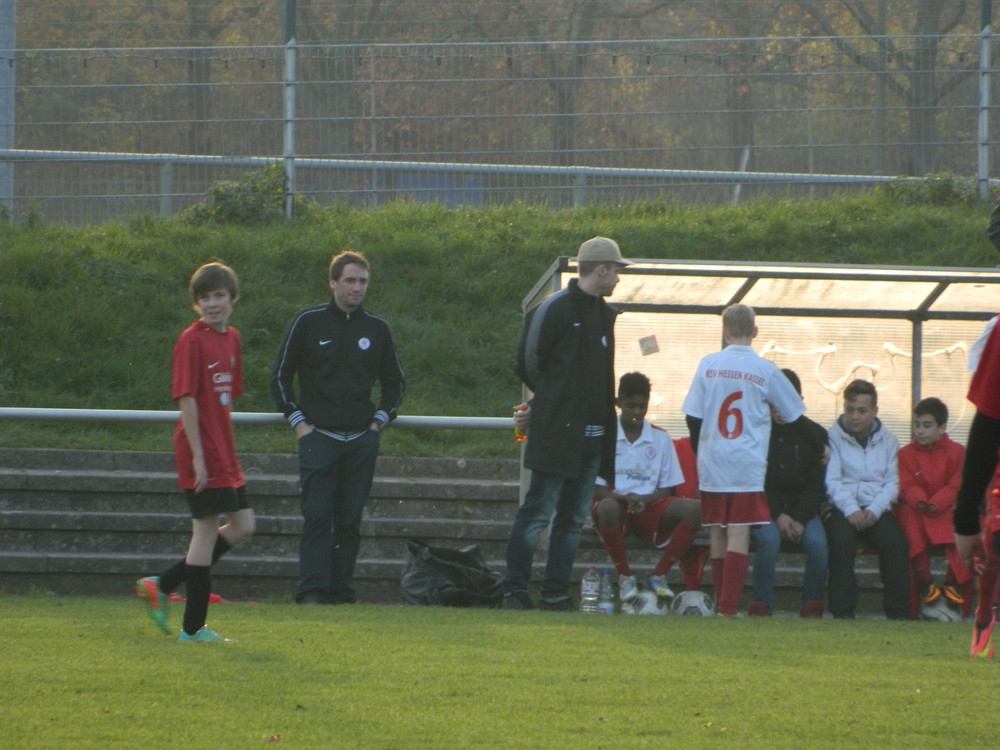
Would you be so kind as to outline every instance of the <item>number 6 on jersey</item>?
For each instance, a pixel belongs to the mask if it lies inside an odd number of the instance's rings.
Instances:
[[[723,438],[732,440],[739,438],[743,431],[743,417],[742,412],[739,407],[732,405],[743,398],[743,391],[736,391],[728,396],[723,402],[718,417],[718,431]],[[732,421],[732,425],[730,429],[730,418]]]

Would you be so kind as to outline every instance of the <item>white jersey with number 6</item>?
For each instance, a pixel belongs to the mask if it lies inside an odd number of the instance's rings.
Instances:
[[[721,351],[707,356],[702,359],[682,407],[683,414],[702,420],[698,443],[698,473],[700,490],[710,492],[763,492],[771,425],[769,404],[773,406],[785,422],[793,422],[805,412],[805,405],[790,382],[775,364],[762,358],[750,346],[730,345]]]

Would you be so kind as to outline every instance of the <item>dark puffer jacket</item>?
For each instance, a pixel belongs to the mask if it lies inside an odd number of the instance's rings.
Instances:
[[[803,525],[819,513],[820,506],[826,499],[825,475],[827,467],[822,463],[823,449],[827,441],[827,431],[820,425],[803,415],[795,424],[772,424],[771,430],[765,486],[765,493],[770,506],[772,520],[784,513]],[[803,438],[804,431],[809,432],[809,440]]]

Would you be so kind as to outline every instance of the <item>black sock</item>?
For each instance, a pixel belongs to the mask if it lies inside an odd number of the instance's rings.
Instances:
[[[185,570],[186,566],[186,560],[182,559],[160,574],[160,590],[164,593],[168,594],[174,591],[179,585],[185,581],[186,574]]]
[[[169,568],[160,575],[160,590],[168,594],[174,591],[179,585],[185,581],[186,575],[185,569],[187,565],[183,559]],[[223,536],[219,535],[216,539],[212,556],[212,565],[232,548],[231,546]]]
[[[216,562],[227,552],[231,549],[231,546],[221,534],[217,536],[213,550],[212,559],[212,565]]]
[[[205,625],[207,616],[211,585],[210,566],[202,566],[186,565],[186,577],[187,599],[183,619],[183,629],[189,635],[193,635]]]

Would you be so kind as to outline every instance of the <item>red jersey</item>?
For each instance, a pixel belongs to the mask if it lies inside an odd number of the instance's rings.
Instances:
[[[967,397],[985,416],[995,420],[1000,420],[1000,325],[994,325],[990,333],[971,381]]]
[[[197,404],[199,429],[209,478],[208,488],[235,488],[245,485],[245,480],[236,454],[230,413],[232,401],[243,394],[240,334],[231,326],[222,334],[200,320],[193,323],[180,335],[174,349],[172,375],[172,397],[176,402],[185,395],[194,398]],[[192,452],[182,422],[178,422],[173,439],[179,485],[183,490],[195,489]]]
[[[930,545],[954,543],[954,530],[952,514],[960,484],[965,448],[944,434],[930,447],[921,446],[915,439],[898,452],[898,467],[900,483],[900,500],[897,510],[898,518],[910,542],[911,557]],[[919,502],[936,505],[938,514],[931,516],[915,508]]]

